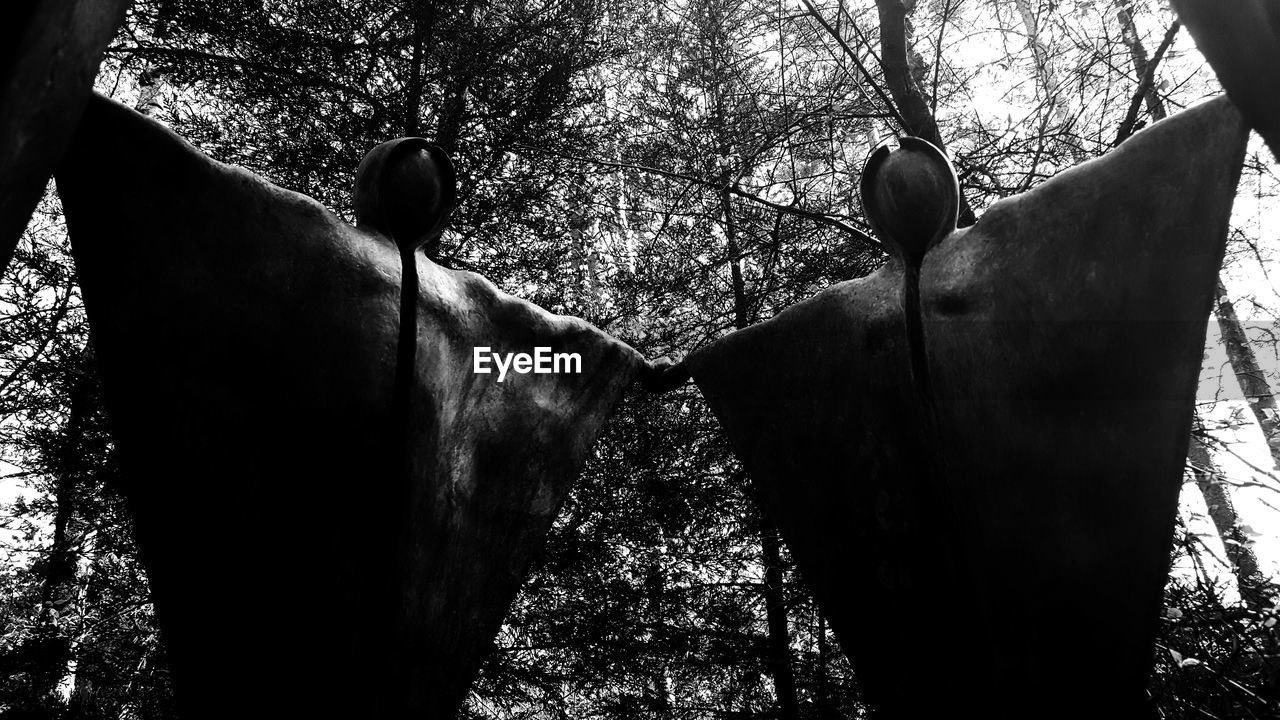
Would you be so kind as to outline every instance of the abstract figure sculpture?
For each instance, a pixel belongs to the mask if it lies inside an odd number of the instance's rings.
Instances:
[[[149,572],[184,717],[448,717],[454,713],[602,423],[628,384],[648,367],[635,351],[578,319],[555,316],[500,292],[479,275],[442,269],[413,251],[440,232],[453,200],[448,161],[414,138],[379,147],[365,162],[355,194],[360,227],[351,227],[309,198],[277,188],[246,172],[215,163],[154,122],[110,101],[94,98],[57,175],[139,539]],[[511,353],[541,346],[581,356],[581,374],[527,374],[505,379],[471,372],[475,346]],[[404,374],[407,393],[396,396],[397,346],[416,337]]]
[[[1151,126],[1102,158],[1075,167],[1022,195],[994,204],[975,226],[934,237],[952,221],[954,190],[942,155],[913,139],[872,156],[862,189],[868,217],[895,259],[876,274],[833,287],[761,324],[726,336],[683,362],[716,413],[856,667],[869,701],[883,718],[948,717],[961,707],[992,718],[1141,717],[1177,504],[1206,323],[1247,135],[1238,112],[1223,98]],[[919,264],[919,354],[913,350],[911,274]],[[933,406],[917,401],[920,377],[930,378]]]
[[[401,138],[382,143],[367,154],[357,170],[353,198],[358,227],[382,234],[394,240],[398,247],[414,251],[438,242],[456,202],[456,177],[451,161],[443,151],[422,138]],[[429,248],[428,256],[435,253]]]
[[[954,169],[944,154],[931,143],[917,137],[902,137],[898,150],[893,150],[886,144],[879,147],[867,161],[860,184],[860,188],[867,220],[889,250],[907,266],[918,270],[926,252],[955,229],[959,211],[959,184]]]
[[[399,572],[410,574],[415,560],[408,552],[414,540],[406,534],[413,525],[412,513],[415,479],[414,468],[416,420],[412,410],[418,341],[418,310],[420,290],[416,257],[421,248],[437,245],[456,202],[456,177],[451,161],[443,151],[422,138],[402,138],[380,144],[367,154],[357,169],[353,200],[358,228],[391,239],[399,251],[401,285],[398,336],[392,388],[391,420],[397,441],[395,478],[399,486],[396,492],[402,510],[398,519],[402,533],[395,543],[401,554],[394,563]]]
[[[1280,0],[1235,0],[1225,3],[1215,0],[1172,0],[1172,5],[1193,36],[1198,47],[1215,71],[1223,86],[1251,126],[1261,134],[1275,155],[1280,159],[1280,94],[1276,90],[1280,85]]]
[[[919,277],[921,265],[928,250],[956,229],[960,202],[959,183],[953,167],[941,151],[923,139],[905,136],[898,151],[893,151],[886,145],[880,146],[866,162],[860,186],[866,218],[876,234],[901,265],[903,281],[901,297],[903,324],[907,342],[911,373],[928,428],[936,423],[932,385],[929,376],[919,299]]]
[[[128,0],[9,0],[0,7],[0,272],[5,267],[74,130],[90,94],[92,84],[105,49],[124,14]]]

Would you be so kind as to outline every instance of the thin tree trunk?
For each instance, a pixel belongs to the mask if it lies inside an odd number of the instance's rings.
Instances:
[[[818,623],[817,634],[817,646],[818,651],[816,675],[816,698],[818,709],[818,717],[822,720],[836,719],[840,717],[831,693],[829,671],[829,644],[827,638],[827,628],[825,617],[820,608],[815,608]]]
[[[1256,609],[1262,607],[1265,602],[1265,582],[1259,571],[1257,558],[1249,544],[1249,540],[1242,530],[1223,477],[1214,465],[1207,449],[1199,439],[1193,436],[1189,445],[1188,461],[1195,481],[1203,496],[1211,518],[1223,543],[1228,561],[1236,578],[1241,597],[1249,607]]]
[[[783,720],[799,720],[799,708],[793,671],[791,666],[789,621],[783,585],[783,569],[781,557],[779,533],[762,508],[760,518],[760,532],[764,570],[764,590],[769,642],[769,664]]]
[[[1028,37],[1028,46],[1032,53],[1038,79],[1043,90],[1049,107],[1049,117],[1058,128],[1067,125],[1068,119],[1065,104],[1059,99],[1059,90],[1060,84],[1048,49],[1041,40],[1038,20],[1029,0],[1016,0],[1015,3]]]
[[[1116,146],[1135,132],[1139,113],[1143,103],[1146,103],[1150,116],[1155,120],[1164,119],[1167,114],[1162,100],[1155,90],[1154,74],[1157,67],[1179,32],[1180,24],[1176,21],[1171,24],[1154,56],[1148,60],[1145,49],[1137,38],[1136,31],[1128,12],[1118,15],[1123,20],[1127,20],[1125,36],[1133,39],[1128,45],[1138,78],[1138,85],[1133,99],[1125,116],[1120,125],[1112,145]]]
[[[1274,395],[1253,351],[1245,331],[1236,313],[1223,283],[1219,278],[1215,294],[1215,312],[1231,366],[1245,399],[1261,429],[1268,445],[1274,466],[1280,469],[1280,420]]]
[[[783,585],[783,572],[778,531],[761,507],[759,531],[764,569],[763,593],[765,601],[768,638],[767,660],[783,720],[799,720],[799,706],[793,670],[791,666],[789,621]],[[720,195],[734,303],[734,319],[737,330],[745,329],[750,321],[747,295],[735,220],[732,208],[729,187],[730,177],[727,171],[721,174],[722,191]]]
[[[1141,42],[1132,13],[1130,0],[1118,0],[1115,4],[1117,11],[1117,19],[1120,21],[1123,39],[1129,50],[1136,77],[1142,82],[1154,69],[1145,48]],[[1148,111],[1153,118],[1162,119],[1166,114],[1162,100],[1152,87],[1143,88],[1142,96]],[[1158,56],[1156,62],[1160,61]]]
[[[62,684],[74,663],[71,644],[63,637],[59,621],[75,606],[80,594],[77,580],[78,562],[82,535],[73,526],[78,507],[79,486],[81,479],[79,464],[79,449],[88,417],[92,410],[92,380],[85,372],[72,386],[67,423],[50,471],[54,476],[55,509],[53,535],[42,581],[39,635],[43,667],[32,681],[38,697],[49,697]]]
[[[449,72],[452,80],[445,92],[439,115],[440,119],[435,141],[446,152],[452,155],[456,152],[458,141],[461,135],[466,112],[466,99],[474,75],[472,64],[475,60],[465,50],[458,47],[459,43],[455,48]],[[462,11],[466,25],[469,30],[475,28],[475,1],[470,0]]]
[[[900,0],[876,0],[880,23],[881,61],[886,85],[910,134],[925,139],[939,147],[944,147],[936,122],[923,95],[913,77],[909,54],[907,31],[907,6]]]
[[[135,109],[144,115],[153,116],[164,109],[159,99],[165,83],[163,75],[154,69],[154,63],[144,59],[141,70],[138,74],[139,82],[139,94]],[[171,24],[175,16],[176,4],[173,0],[164,0],[158,8],[155,35],[155,39],[159,44],[167,41],[171,34]]]
[[[726,240],[726,245],[734,303],[734,316],[735,328],[739,330],[745,329],[749,324],[749,315],[744,276],[742,272],[740,249],[738,245],[736,222],[732,209],[731,198],[728,188],[731,180],[728,172],[723,172],[720,178],[722,189],[720,195],[724,223],[723,228]]]
[[[674,718],[675,699],[666,661],[661,663],[649,679],[649,690],[652,695],[656,718]],[[661,562],[656,560],[648,568],[644,582],[645,594],[649,603],[648,611],[653,623],[660,626],[665,622],[665,609],[664,605],[665,589],[665,576]],[[659,542],[665,543],[665,538],[658,537]]]
[[[1203,444],[1194,432],[1188,446],[1188,463],[1224,546],[1243,599],[1250,607],[1258,607],[1262,600],[1262,579],[1258,571],[1257,560],[1243,532],[1229,492]],[[1266,438],[1274,463],[1280,468],[1280,439],[1277,435],[1278,422],[1275,399],[1219,276],[1216,287],[1214,310],[1229,360],[1243,394]],[[1166,107],[1156,91],[1153,81],[1155,67],[1177,28],[1171,28],[1154,61],[1149,59],[1137,33],[1127,0],[1117,0],[1116,5],[1124,34],[1149,114],[1157,121],[1167,117]]]
[[[626,175],[620,167],[610,175],[614,218],[624,245],[624,262],[618,265],[619,269],[633,275],[637,272],[638,252],[635,232],[631,225],[627,209],[627,194]]]
[[[93,686],[91,682],[86,682],[84,677],[79,671],[79,661],[82,643],[85,637],[83,632],[78,632],[69,642],[65,670],[55,689],[58,695],[69,707],[71,716],[78,717],[83,715],[87,712],[93,697]],[[88,557],[93,553],[95,533],[89,532],[79,540],[77,565],[69,604],[78,614],[83,615],[90,584],[93,580],[92,564]]]
[[[434,0],[418,0],[415,7],[411,68],[403,121],[403,135],[408,136],[417,136],[420,132],[421,115],[426,82],[426,61],[429,54],[428,44],[433,36],[437,10]]]
[[[900,0],[876,0],[880,23],[881,62],[886,84],[909,134],[925,139],[945,151],[946,146],[943,142],[935,119],[923,94],[913,79],[908,51],[907,16],[908,7]],[[960,227],[972,225],[976,220],[976,215],[962,193],[959,220]]]
[[[575,190],[572,196],[572,200],[568,215],[569,240],[572,244],[572,251],[576,256],[580,280],[579,287],[591,314],[602,305],[603,299],[599,276],[599,259],[596,251],[594,235],[592,231],[593,222],[589,212],[589,194],[583,190]],[[586,183],[585,176],[580,182]]]

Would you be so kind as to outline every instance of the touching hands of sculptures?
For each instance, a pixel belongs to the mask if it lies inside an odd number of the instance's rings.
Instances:
[[[648,361],[646,368],[641,371],[639,378],[643,388],[651,392],[664,392],[676,389],[685,385],[691,378],[690,372],[684,362],[676,362],[667,357],[663,357],[656,360]]]

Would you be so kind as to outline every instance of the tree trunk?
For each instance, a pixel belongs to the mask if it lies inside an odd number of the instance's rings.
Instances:
[[[943,142],[935,120],[923,95],[912,76],[908,50],[907,19],[907,6],[900,0],[876,0],[880,23],[881,62],[886,84],[910,135],[925,139],[945,151],[946,146]],[[971,225],[976,221],[976,215],[962,193],[959,220],[960,227]]]
[[[1218,471],[1203,443],[1193,434],[1189,447],[1188,462],[1196,483],[1202,493],[1211,518],[1218,533],[1223,542],[1227,558],[1238,584],[1240,595],[1249,607],[1257,609],[1265,605],[1265,582],[1259,571],[1257,559],[1241,526],[1222,476]]]
[[[1244,397],[1261,429],[1266,440],[1275,467],[1280,468],[1280,420],[1274,395],[1253,351],[1244,328],[1237,316],[1232,303],[1220,278],[1215,295],[1215,312],[1231,366]]]
[[[648,690],[651,695],[651,706],[652,716],[663,720],[674,717],[675,703],[667,662],[663,661],[658,663],[649,679],[649,686]],[[660,560],[654,559],[647,569],[644,584],[645,596],[648,601],[648,613],[655,626],[662,626],[665,621],[666,611],[664,607],[665,587],[665,578],[664,569]]]
[[[414,34],[412,40],[412,50],[411,69],[403,122],[403,135],[408,136],[417,136],[420,132],[421,112],[426,82],[426,59],[430,52],[427,46],[433,35],[437,10],[434,0],[418,0],[414,16]]]
[[[911,134],[924,139],[940,147],[944,147],[936,122],[923,95],[912,76],[907,34],[907,6],[900,0],[877,0],[881,37],[881,62],[886,84],[893,100],[906,124],[906,130]]]
[[[790,661],[790,639],[789,622],[783,586],[784,577],[780,549],[781,540],[777,529],[761,507],[760,534],[764,567],[764,589],[769,646],[768,651],[768,662],[774,681],[775,690],[783,720],[799,720],[799,709],[794,676]]]
[[[588,309],[588,317],[592,317],[603,302],[603,292],[599,277],[599,259],[595,245],[594,221],[589,212],[589,194],[582,190],[574,190],[567,220],[569,240],[572,244],[572,251],[577,261],[577,268],[580,279],[578,287]],[[585,177],[579,181],[586,184]]]
[[[466,98],[469,91],[474,72],[473,63],[478,61],[461,48],[460,42],[455,48],[449,68],[449,82],[443,94],[442,106],[439,112],[439,121],[435,142],[450,155],[455,154],[458,141],[461,136],[466,110]],[[470,0],[461,11],[464,23],[468,30],[475,30],[475,1]]]
[[[1130,53],[1136,77],[1140,83],[1154,70],[1147,52],[1140,39],[1130,6],[1130,0],[1116,0],[1117,18],[1121,25],[1123,39]],[[1143,88],[1143,99],[1150,115],[1155,119],[1163,119],[1167,114],[1161,99],[1151,86]]]
[[[1193,431],[1188,447],[1188,464],[1226,551],[1227,557],[1237,581],[1242,599],[1251,607],[1260,607],[1264,601],[1262,578],[1258,570],[1257,560],[1244,535],[1229,492],[1205,447]],[[1243,394],[1265,436],[1274,463],[1280,468],[1280,439],[1277,435],[1278,421],[1274,397],[1219,275],[1215,290],[1214,311],[1231,366]],[[1156,121],[1167,118],[1167,111],[1152,82],[1155,69],[1140,40],[1127,0],[1117,0],[1118,15],[1149,114]]]
[[[1058,97],[1059,83],[1054,69],[1049,50],[1040,39],[1038,20],[1029,0],[1016,0],[1015,4],[1028,37],[1028,46],[1032,53],[1037,78],[1045,94],[1045,99],[1049,109],[1049,115],[1055,125],[1061,127],[1067,124],[1066,106]]]
[[[55,476],[54,490],[55,508],[52,540],[42,582],[40,623],[38,634],[40,651],[39,668],[33,681],[33,689],[37,697],[49,697],[62,685],[73,667],[72,644],[63,634],[60,621],[70,610],[74,610],[81,593],[77,579],[83,534],[74,527],[81,474],[78,451],[88,417],[92,410],[92,379],[83,373],[73,386],[67,422],[51,466],[45,469]]]
[[[789,621],[783,589],[783,572],[778,531],[761,506],[759,531],[764,569],[763,593],[765,601],[768,636],[767,660],[781,714],[782,720],[799,720],[799,707],[790,655],[790,638]],[[734,304],[734,320],[736,329],[741,330],[747,328],[750,320],[747,293],[741,264],[742,260],[729,190],[730,177],[727,171],[721,174],[722,191],[720,196]]]
[[[134,106],[135,110],[150,117],[154,116],[164,109],[160,97],[166,83],[164,76],[154,68],[155,63],[142,57],[142,68],[138,74],[139,84],[138,98]],[[169,40],[177,6],[174,0],[163,0],[157,11],[155,39],[159,44]]]
[[[827,624],[821,608],[817,608],[815,612],[818,624],[817,631],[817,645],[816,694],[816,700],[818,708],[818,717],[822,720],[835,719],[840,717],[831,693],[829,673],[829,644],[827,638]]]

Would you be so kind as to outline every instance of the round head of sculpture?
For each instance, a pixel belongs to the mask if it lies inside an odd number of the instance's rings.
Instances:
[[[415,250],[438,240],[456,203],[456,177],[452,163],[444,151],[422,138],[410,137],[387,141],[377,146],[366,155],[357,170],[353,196],[357,225],[363,229],[377,231],[390,237],[402,249]]]
[[[875,150],[866,163],[860,184],[860,193],[867,220],[887,249],[911,265],[918,266],[929,249],[957,227],[960,194],[958,178],[949,160],[939,148],[922,139],[910,136],[899,138],[899,147],[894,151],[885,143]]]

